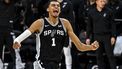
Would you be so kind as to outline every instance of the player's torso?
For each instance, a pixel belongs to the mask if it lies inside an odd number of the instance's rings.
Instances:
[[[66,35],[67,35],[63,25],[60,20],[59,18],[59,22],[55,25],[51,25],[48,20],[49,19],[44,19],[44,23],[43,30],[40,36],[41,44],[41,50],[40,48],[41,53],[41,57],[44,58],[48,58],[46,59],[51,58],[53,59],[51,60],[54,60],[60,57],[64,43]]]

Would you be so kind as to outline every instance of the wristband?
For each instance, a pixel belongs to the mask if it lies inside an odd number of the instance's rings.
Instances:
[[[14,44],[16,42],[20,43],[32,34],[28,29],[26,30],[14,40]]]

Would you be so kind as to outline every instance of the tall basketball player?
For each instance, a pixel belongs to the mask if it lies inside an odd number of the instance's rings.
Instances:
[[[25,39],[31,35],[31,34],[35,32],[39,33],[37,35],[37,45],[39,52],[37,50],[37,60],[40,60],[39,65],[46,69],[58,69],[59,65],[59,63],[61,60],[62,53],[63,47],[64,46],[68,46],[63,44],[66,44],[66,41],[64,40],[68,39],[65,37],[69,36],[79,51],[83,51],[96,50],[99,46],[97,41],[96,41],[90,45],[83,44],[74,33],[72,29],[71,25],[68,20],[61,18],[59,18],[60,10],[60,5],[58,1],[56,0],[50,0],[47,7],[47,11],[49,16],[41,19],[36,20],[32,25],[19,36],[14,40],[13,48],[19,48],[21,47],[20,43]]]

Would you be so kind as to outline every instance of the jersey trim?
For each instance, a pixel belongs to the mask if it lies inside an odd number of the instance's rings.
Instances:
[[[41,18],[40,23],[42,23],[42,28],[40,28],[40,32],[36,34],[36,49],[37,53],[35,57],[37,61],[39,59],[40,55],[40,49],[41,45],[40,40],[40,35],[42,32],[44,28],[44,19],[42,19]]]
[[[54,24],[50,24],[52,23],[48,20],[49,19],[45,17],[45,18],[51,26],[55,26],[58,25],[59,21],[59,20]]]
[[[63,18],[59,18],[63,26],[64,31],[67,32],[63,22],[63,20],[62,22]]]

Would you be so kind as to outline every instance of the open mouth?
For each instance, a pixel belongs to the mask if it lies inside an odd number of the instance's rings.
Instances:
[[[58,13],[59,12],[58,9],[53,10],[54,13]]]
[[[54,10],[53,13],[58,13],[59,11],[58,10]]]

